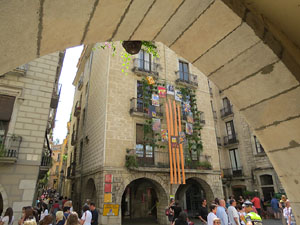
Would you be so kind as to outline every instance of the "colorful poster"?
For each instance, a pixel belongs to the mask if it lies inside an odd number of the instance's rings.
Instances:
[[[193,114],[192,112],[188,113],[187,114],[187,122],[193,124],[194,123]]]
[[[112,174],[106,174],[105,177],[105,183],[112,183]]]
[[[161,127],[161,124],[160,119],[152,118],[152,130],[155,131],[160,131]]]
[[[103,216],[118,216],[119,212],[119,205],[117,204],[104,204],[103,207]]]
[[[182,131],[180,132],[179,133],[179,144],[183,144],[185,141],[186,137],[184,132]]]
[[[176,136],[171,136],[171,144],[172,148],[176,148],[178,145],[178,137]]]
[[[156,115],[156,110],[155,106],[151,105],[149,105],[149,108],[148,113],[151,118],[154,117],[156,117],[157,113]]]
[[[104,196],[104,201],[105,203],[109,203],[112,202],[112,193],[105,193]]]
[[[155,94],[152,94],[152,105],[155,106],[159,106],[159,95]]]
[[[105,183],[105,187],[104,188],[106,193],[108,193],[112,192],[112,184],[110,183]]]
[[[182,94],[180,90],[175,90],[175,99],[176,101],[180,101],[181,103],[182,99]]]
[[[186,123],[186,134],[191,135],[193,134],[193,125],[190,123]]]
[[[173,85],[167,84],[167,94],[170,95],[174,95],[175,93],[175,89]]]
[[[160,98],[165,98],[166,96],[166,88],[162,86],[158,86],[158,93]]]
[[[146,79],[149,85],[151,85],[155,84],[155,82],[152,76],[147,76]]]
[[[184,112],[191,112],[191,107],[189,103],[190,102],[183,102],[183,108]]]
[[[168,131],[165,129],[161,129],[161,138],[162,142],[168,142]]]

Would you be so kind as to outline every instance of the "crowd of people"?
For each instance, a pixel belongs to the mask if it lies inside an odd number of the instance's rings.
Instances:
[[[47,189],[43,191],[42,195],[38,198],[34,207],[30,206],[26,206],[22,208],[22,215],[18,221],[18,225],[83,225],[98,225],[98,211],[94,203],[87,199],[85,204],[83,205],[82,210],[80,214],[74,211],[72,201],[66,197],[59,196],[55,189]],[[0,225],[12,225],[15,219],[13,215],[13,210],[10,206],[5,212],[3,217],[0,216]],[[81,217],[78,216],[81,215]]]
[[[199,211],[199,215],[198,217],[203,224],[212,225],[258,225],[262,224],[262,218],[265,208],[263,200],[255,196],[251,199],[249,198],[245,199],[241,196],[236,200],[232,195],[227,201],[227,202],[223,199],[216,199],[207,207],[207,200],[203,198]],[[272,211],[274,215],[274,219],[280,220],[282,217],[283,225],[296,225],[295,217],[290,206],[290,202],[283,194],[279,202],[274,196],[271,201],[271,205]],[[166,209],[166,214],[171,225],[193,225],[194,223],[188,218],[187,213],[183,211],[178,201],[176,201],[172,198],[169,205]]]

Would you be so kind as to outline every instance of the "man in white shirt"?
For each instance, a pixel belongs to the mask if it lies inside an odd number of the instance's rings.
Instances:
[[[215,218],[217,218],[216,214],[217,210],[217,205],[213,204],[211,205],[210,206],[210,212],[207,217],[207,225],[213,225],[213,222]]]
[[[240,225],[239,220],[239,215],[235,207],[236,207],[236,202],[233,198],[231,201],[230,199],[230,206],[228,208],[228,216],[230,224],[235,225]]]
[[[225,209],[226,205],[225,200],[221,199],[219,201],[219,206],[217,207],[217,211],[216,215],[219,219],[220,217],[220,219],[222,223],[222,225],[228,225],[228,216],[226,212],[226,207]]]

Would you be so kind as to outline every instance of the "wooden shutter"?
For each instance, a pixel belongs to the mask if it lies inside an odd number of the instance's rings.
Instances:
[[[13,110],[14,103],[15,99],[16,98],[12,96],[0,95],[0,120],[5,121],[10,121]]]

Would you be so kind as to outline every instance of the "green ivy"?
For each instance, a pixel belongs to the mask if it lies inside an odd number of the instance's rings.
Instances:
[[[125,165],[128,169],[133,168],[138,168],[138,164],[137,160],[136,155],[127,155],[126,157],[126,161]]]

